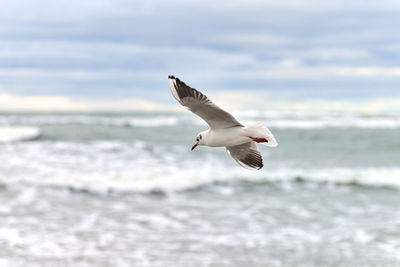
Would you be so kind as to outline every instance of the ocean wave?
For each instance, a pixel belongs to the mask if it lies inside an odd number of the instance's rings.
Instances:
[[[193,115],[189,114],[178,114],[154,115],[152,116],[148,115],[124,115],[120,116],[94,115],[0,115],[0,125],[29,125],[33,126],[52,125],[98,125],[124,127],[155,127],[176,126],[182,124],[204,126],[205,122]],[[362,116],[353,114],[343,115],[328,115],[324,114],[318,115],[289,115],[285,113],[280,114],[276,113],[246,113],[242,112],[237,114],[238,119],[245,125],[252,125],[260,122],[271,128],[284,129],[313,129],[336,128],[360,128],[364,129],[385,128],[400,128],[400,117],[396,116]]]
[[[353,114],[330,115],[324,114],[319,115],[299,114],[298,115],[272,112],[267,113],[247,112],[242,112],[237,114],[240,121],[247,126],[261,122],[269,127],[279,129],[314,129],[337,128],[359,128],[363,129],[386,128],[400,128],[400,117],[396,116],[364,116]],[[119,116],[103,115],[0,115],[0,125],[29,125],[33,126],[52,125],[68,125],[72,124],[85,125],[98,125],[124,127],[157,127],[174,126],[184,124],[204,126],[205,122],[195,116],[190,114],[142,115],[123,115]]]
[[[29,140],[37,138],[40,134],[40,129],[36,127],[13,126],[12,126],[1,126],[0,129],[0,143],[16,142],[17,141]]]
[[[134,127],[149,127],[170,126],[177,125],[180,119],[176,116],[155,116],[151,117],[141,116],[102,116],[92,115],[94,116],[86,115],[58,115],[20,116],[14,115],[12,116],[0,116],[0,124],[7,125],[21,125],[19,124],[28,125],[68,125],[72,124],[85,125],[103,125],[107,126]]]
[[[400,128],[400,119],[375,119],[367,118],[369,119],[359,118],[353,119],[341,119],[319,120],[273,120],[267,123],[269,127],[285,129],[286,128],[311,129],[336,128],[360,128],[364,129],[385,128]]]
[[[183,169],[179,170],[175,168],[160,170],[142,170],[134,172],[128,172],[110,171],[102,173],[55,173],[52,175],[47,174],[39,177],[32,175],[27,178],[21,177],[15,180],[6,179],[0,177],[0,181],[6,185],[20,185],[54,187],[57,188],[65,188],[79,191],[99,193],[107,193],[111,192],[126,193],[180,192],[204,187],[224,184],[230,186],[236,185],[241,182],[252,183],[270,183],[295,182],[326,183],[340,185],[358,185],[372,187],[383,187],[387,188],[400,189],[400,168],[370,168],[350,169],[346,168],[318,169],[281,169],[262,171],[257,173],[238,170],[233,168],[229,170],[225,168],[215,168],[207,166],[200,171],[196,169]]]

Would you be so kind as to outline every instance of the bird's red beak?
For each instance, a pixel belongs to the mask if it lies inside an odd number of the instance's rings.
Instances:
[[[196,148],[198,144],[199,143],[195,143],[191,149],[192,150]]]

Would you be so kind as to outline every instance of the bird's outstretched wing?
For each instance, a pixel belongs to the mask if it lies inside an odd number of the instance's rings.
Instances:
[[[263,162],[262,157],[259,151],[255,142],[252,141],[250,142],[239,145],[226,147],[227,152],[243,167],[252,170],[258,170],[262,168],[263,166]]]
[[[216,105],[206,96],[200,92],[195,89],[188,86],[183,82],[173,76],[169,76],[169,83],[171,91],[175,99],[182,105],[200,117],[213,129],[220,129],[233,127],[238,126],[244,126],[236,120],[232,115],[220,108]]]

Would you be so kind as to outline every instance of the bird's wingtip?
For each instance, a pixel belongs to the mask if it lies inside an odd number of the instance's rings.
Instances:
[[[176,78],[172,75],[169,75],[168,78],[170,79],[174,79]]]

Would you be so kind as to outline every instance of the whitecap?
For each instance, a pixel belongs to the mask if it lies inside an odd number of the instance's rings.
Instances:
[[[40,134],[40,129],[36,127],[18,126],[4,126],[0,127],[0,142],[6,143],[11,142],[26,140],[31,140],[37,138]]]
[[[267,123],[269,127],[279,128],[286,129],[284,128],[312,129],[335,128],[359,128],[363,129],[386,128],[400,128],[400,119],[366,119],[362,118],[350,119],[338,118],[340,119],[328,119],[320,120],[322,119],[314,120],[274,120]]]
[[[234,168],[228,170],[222,166],[204,166],[202,170],[190,169],[185,168],[181,169],[176,168],[152,170],[153,169],[133,171],[107,171],[102,173],[96,172],[91,173],[67,171],[55,173],[49,176],[48,174],[40,175],[34,175],[13,181],[19,185],[52,187],[57,188],[66,188],[78,191],[106,194],[110,192],[123,193],[135,192],[142,193],[165,192],[163,193],[184,191],[217,184],[221,184],[232,185],[232,183],[243,182],[257,183],[264,182],[272,183],[289,182],[298,182],[325,183],[343,185],[359,185],[373,187],[387,187],[396,189],[400,189],[400,168],[379,168],[341,169],[337,168],[315,169],[272,169],[267,172],[261,172],[255,173],[247,172],[243,172]],[[12,181],[8,181],[8,184],[12,185]]]

